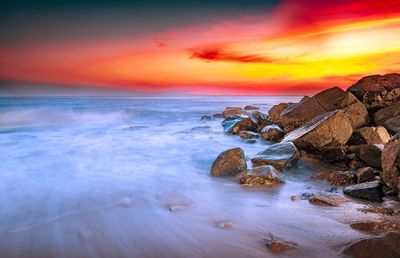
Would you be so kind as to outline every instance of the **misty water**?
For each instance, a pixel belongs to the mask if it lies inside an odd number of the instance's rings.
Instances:
[[[354,206],[322,207],[309,204],[307,200],[292,201],[290,196],[323,191],[329,188],[327,184],[310,180],[310,176],[324,168],[321,164],[302,162],[283,174],[286,184],[269,188],[250,188],[241,186],[232,178],[214,178],[209,175],[210,167],[217,154],[232,147],[243,147],[247,158],[264,149],[267,144],[260,141],[252,145],[237,137],[223,134],[221,119],[200,121],[202,115],[219,113],[227,106],[259,105],[263,113],[279,102],[298,101],[299,97],[226,97],[104,97],[0,98],[0,257],[272,257],[277,256],[265,247],[262,239],[269,234],[296,244],[296,249],[282,253],[279,257],[337,257],[342,245],[364,236],[349,227],[348,221],[357,216],[364,216]],[[222,228],[220,223],[231,223],[232,228]]]

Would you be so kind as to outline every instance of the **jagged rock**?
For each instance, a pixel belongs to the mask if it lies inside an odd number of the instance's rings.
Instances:
[[[348,195],[353,197],[372,201],[377,202],[381,202],[383,201],[382,197],[384,196],[384,193],[382,189],[382,186],[379,181],[371,181],[373,182],[368,182],[349,186],[345,188],[344,188],[343,192]]]
[[[400,256],[400,233],[394,232],[389,232],[382,236],[378,236],[366,238],[357,241],[349,245],[343,249],[342,254],[352,257],[357,258],[392,258]]]
[[[400,74],[394,74],[378,75],[373,75],[364,77],[354,84],[347,89],[347,90],[355,95],[368,109],[372,109],[381,108],[392,104],[395,102],[400,100]]]
[[[319,205],[324,206],[338,206],[341,204],[348,202],[346,199],[336,194],[326,193],[319,193],[310,197],[308,200],[311,204]]]
[[[223,118],[227,118],[234,115],[247,115],[247,112],[243,110],[241,109],[243,108],[237,107],[227,107],[223,112],[222,114]]]
[[[271,120],[269,119],[268,115],[265,114],[257,110],[253,111],[249,111],[248,113],[250,118],[258,124],[257,132],[261,132],[261,129],[266,126],[269,125],[273,124]]]
[[[391,105],[381,109],[373,114],[373,120],[375,124],[383,126],[390,131],[394,133],[396,133],[400,132],[400,101]]]
[[[365,167],[358,169],[355,175],[356,176],[356,180],[358,184],[361,183],[373,181],[375,178],[375,174],[374,170],[370,167]]]
[[[294,143],[298,149],[313,153],[320,153],[321,150],[344,145],[352,135],[353,130],[348,120],[343,111],[339,110],[335,110],[316,117],[301,127],[293,131],[285,136],[282,142],[286,142],[290,141]]]
[[[351,224],[351,227],[358,230],[372,232],[381,232],[396,231],[400,231],[400,223],[392,222],[374,222],[371,221],[367,222],[360,222]]]
[[[257,131],[257,123],[247,116],[241,115],[234,115],[225,119],[222,123],[225,133],[232,134],[239,134],[240,131]]]
[[[239,134],[239,136],[243,139],[251,139],[258,138],[261,136],[258,133],[250,131],[241,131]]]
[[[331,184],[337,186],[346,186],[354,183],[354,173],[350,171],[325,171],[311,177],[314,179],[325,180],[329,182]]]
[[[363,144],[365,145],[361,145],[357,146],[356,153],[357,157],[367,165],[373,167],[380,168],[381,166],[381,155],[383,147],[383,145],[381,144]]]
[[[279,126],[275,125],[266,125],[261,131],[261,139],[265,140],[266,141],[280,141],[284,136],[285,135],[283,131]]]
[[[400,194],[400,134],[395,135],[385,146],[382,152],[381,158],[382,170],[381,177],[386,186],[390,187],[392,189],[396,192]]]
[[[342,109],[352,128],[358,128],[364,126],[369,123],[369,117],[367,109],[364,106],[354,95],[337,87],[333,87],[319,93],[312,97],[295,104],[290,105],[281,112],[279,118],[275,120],[282,126],[285,132],[289,132],[303,125],[315,117],[334,110]]]
[[[219,154],[213,163],[211,167],[211,175],[217,177],[229,175],[235,175],[238,173],[247,169],[247,166],[244,153],[241,148],[234,148],[225,151]]]
[[[348,142],[349,145],[374,144],[383,144],[387,143],[390,139],[390,135],[384,127],[380,126],[377,127],[363,127],[354,131],[351,137]]]
[[[246,105],[244,108],[244,110],[259,110],[260,108],[256,106],[252,105]]]
[[[235,177],[240,184],[244,184],[250,186],[255,186],[268,185],[279,184],[284,183],[284,182],[276,168],[270,165],[263,165],[265,166],[254,167],[256,168],[249,169],[238,174]]]
[[[283,110],[287,108],[289,104],[287,103],[280,103],[280,104],[273,106],[268,112],[269,115],[272,122],[273,121],[275,123],[279,122],[280,116]]]
[[[298,160],[300,156],[300,153],[292,142],[286,142],[284,143],[277,143],[267,147],[264,151],[260,152],[255,156],[251,159],[253,166],[271,165],[278,169],[278,170],[282,170],[295,164]]]

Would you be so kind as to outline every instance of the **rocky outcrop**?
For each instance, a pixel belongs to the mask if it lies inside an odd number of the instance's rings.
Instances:
[[[394,232],[389,232],[382,236],[378,236],[362,239],[355,242],[349,245],[343,249],[342,254],[352,257],[357,258],[390,258],[399,257],[400,251],[400,233]]]
[[[313,153],[330,148],[344,145],[350,138],[353,132],[352,127],[343,111],[339,110],[335,110],[318,116],[313,119],[303,126],[293,131],[285,136],[282,142],[293,142],[297,148]]]
[[[381,176],[383,181],[385,185],[389,187],[395,191],[400,194],[400,134],[398,134],[392,138],[388,144],[386,144],[382,152],[381,158],[382,170]]]
[[[354,131],[351,137],[348,142],[349,145],[374,144],[383,144],[387,143],[390,139],[390,135],[384,127],[380,126],[377,127],[363,127]]]
[[[399,133],[400,131],[400,101],[396,103],[394,103],[394,104],[381,109],[373,114],[373,120],[375,124],[383,126],[391,132],[395,133]]]
[[[210,172],[212,176],[219,177],[229,175],[235,175],[238,173],[247,169],[247,166],[244,153],[241,148],[234,148],[225,151],[219,154],[216,159],[213,163],[211,167],[211,172]]]
[[[360,145],[356,147],[356,156],[367,165],[373,167],[380,168],[381,166],[381,154],[383,149],[383,145],[381,144],[363,144],[365,145]]]
[[[239,134],[241,130],[242,131],[252,131],[256,132],[257,130],[258,125],[257,124],[254,120],[247,116],[239,115],[234,115],[225,119],[222,123],[225,133],[232,134]]]
[[[240,184],[244,184],[248,186],[260,186],[278,184],[284,183],[284,182],[276,168],[270,165],[263,165],[265,166],[254,167],[256,168],[249,169],[238,174],[235,177]]]
[[[241,131],[239,134],[239,136],[243,139],[255,139],[260,137],[260,135],[258,133],[250,131]]]
[[[275,125],[268,125],[263,128],[260,133],[261,135],[261,139],[267,141],[280,141],[284,136],[285,135],[283,131],[279,126]]]
[[[364,126],[369,123],[369,117],[368,112],[364,105],[351,93],[344,91],[337,87],[334,87],[323,91],[310,98],[308,98],[296,104],[289,105],[279,114],[279,118],[275,119],[278,112],[275,111],[270,113],[271,119],[272,117],[271,113],[275,116],[271,121],[275,121],[282,126],[285,132],[289,132],[303,125],[315,117],[331,111],[339,109],[343,111],[347,118],[352,128],[358,128]],[[280,111],[277,106],[276,110]]]
[[[295,164],[298,160],[300,156],[299,152],[293,143],[289,142],[283,143],[277,143],[267,147],[264,151],[257,153],[251,160],[253,166],[271,165],[278,169],[278,170],[282,170]]]
[[[364,77],[354,84],[346,90],[352,93],[369,109],[375,109],[384,107],[392,104],[400,100],[400,74],[394,74],[378,75],[373,75]]]
[[[372,201],[377,202],[382,202],[383,200],[384,194],[381,183],[378,181],[374,181],[372,182],[368,182],[349,186],[345,188],[344,187],[343,193],[353,197]]]
[[[243,108],[237,107],[227,107],[223,112],[222,114],[223,118],[227,118],[234,115],[247,115],[247,112],[243,110],[241,109]]]

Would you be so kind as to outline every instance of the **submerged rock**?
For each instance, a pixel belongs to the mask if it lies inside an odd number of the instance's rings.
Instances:
[[[371,182],[368,182],[349,186],[345,188],[344,187],[343,193],[353,197],[372,201],[377,202],[381,202],[383,201],[384,193],[382,189],[382,186],[379,181],[375,181]]]
[[[400,134],[398,134],[392,138],[390,142],[386,144],[382,152],[381,158],[382,170],[381,176],[383,181],[385,185],[392,189],[400,195]]]
[[[244,153],[241,148],[233,148],[220,153],[216,159],[213,163],[211,167],[211,175],[217,177],[229,175],[235,175],[240,172],[247,169],[247,166]]]
[[[244,108],[244,110],[259,110],[260,108],[256,106],[252,105],[246,105]]]
[[[284,136],[285,135],[283,131],[279,126],[275,125],[266,125],[261,131],[261,139],[265,140],[266,141],[280,141]]]
[[[367,76],[362,78],[357,82],[346,90],[352,93],[369,109],[375,109],[384,107],[392,104],[400,100],[400,74],[392,73],[394,74],[379,75],[375,75]]]
[[[286,142],[284,143],[277,143],[267,147],[264,151],[258,153],[251,159],[253,166],[271,165],[278,169],[278,170],[282,170],[296,164],[300,156],[300,153],[292,142]]]
[[[344,145],[348,141],[352,134],[353,130],[347,118],[342,111],[336,110],[316,117],[303,126],[293,131],[285,136],[282,142],[293,142],[297,148],[313,153],[320,153],[321,150]]]
[[[227,118],[234,115],[247,115],[247,112],[243,110],[241,109],[243,108],[237,107],[228,107],[223,111],[222,116],[223,118]]]
[[[350,171],[325,171],[311,177],[314,179],[325,180],[336,186],[346,186],[354,183],[354,173]]]
[[[374,144],[383,144],[387,143],[390,139],[390,135],[384,127],[380,126],[377,127],[364,127],[354,131],[351,137],[348,142],[349,145]]]
[[[277,239],[277,238],[270,234],[265,238],[264,239],[265,245],[273,252],[280,252],[287,251],[293,249],[295,249],[296,244],[294,243],[288,242],[281,240]]]
[[[214,117],[209,115],[204,115],[202,116],[201,116],[200,120],[204,122],[206,121],[210,121],[214,120]]]
[[[382,236],[379,236],[362,239],[355,242],[349,245],[343,249],[342,254],[344,254],[356,258],[392,258],[400,256],[400,233],[390,232]]]
[[[328,193],[317,193],[319,194],[315,194],[308,199],[310,203],[317,205],[326,206],[338,206],[341,204],[348,202],[346,199],[336,194]]]
[[[251,186],[259,186],[266,185],[279,184],[284,183],[284,182],[276,168],[270,165],[263,165],[265,166],[261,166],[250,169],[246,171],[244,171],[236,175],[235,179],[236,178],[240,184],[245,184]]]
[[[258,133],[250,131],[241,131],[239,134],[239,136],[243,139],[253,139],[258,138],[261,136]]]
[[[396,133],[400,132],[400,101],[398,102],[393,104],[387,107],[381,109],[375,113],[373,115],[373,119],[376,124],[379,125],[383,126],[390,131],[394,133]],[[399,90],[399,95],[400,93],[400,88],[398,88]]]

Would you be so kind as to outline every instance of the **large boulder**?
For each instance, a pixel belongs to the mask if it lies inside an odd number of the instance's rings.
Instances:
[[[400,132],[400,101],[396,103],[394,103],[394,104],[381,109],[373,114],[373,120],[375,124],[383,126],[393,133],[397,133]]]
[[[219,154],[213,163],[211,167],[211,172],[210,172],[212,176],[219,177],[229,175],[235,175],[238,173],[247,169],[247,166],[244,153],[241,148],[234,148],[225,151]]]
[[[261,139],[267,141],[280,141],[284,136],[285,135],[283,131],[279,126],[275,125],[267,125],[262,129],[260,133],[261,135]]]
[[[317,152],[330,148],[345,145],[353,133],[352,127],[346,115],[340,110],[336,110],[318,116],[313,119],[303,126],[286,135],[282,141],[285,142],[293,142],[297,148],[310,152]]]
[[[375,109],[384,107],[394,103],[400,100],[400,74],[392,73],[394,74],[378,75],[373,75],[364,77],[354,84],[346,90],[352,93],[369,109]]]
[[[383,144],[387,143],[390,139],[390,135],[384,127],[380,126],[377,127],[363,127],[354,131],[351,137],[348,142],[349,145],[374,144]]]
[[[280,116],[280,115],[284,109],[285,110],[289,105],[288,103],[281,103],[272,107],[268,112],[269,116],[271,120],[272,121],[276,123],[279,122]]]
[[[369,117],[368,112],[364,105],[352,94],[337,87],[334,87],[323,91],[310,98],[305,99],[298,103],[290,105],[281,112],[279,118],[279,123],[287,133],[302,125],[303,125],[315,117],[325,113],[339,109],[341,109],[347,117],[352,128],[358,128],[364,126],[369,123]]]
[[[381,177],[383,181],[386,185],[400,194],[400,134],[395,135],[388,144],[386,144],[382,152],[381,158],[382,170]]]
[[[362,239],[352,243],[343,249],[342,253],[347,256],[358,258],[389,258],[400,257],[400,233],[394,232],[389,232],[382,236],[376,236]]]
[[[227,107],[223,112],[222,114],[223,118],[227,118],[234,115],[247,115],[247,112],[242,109],[243,108],[237,107]]]
[[[286,142],[284,143],[277,143],[267,147],[264,151],[258,153],[251,159],[253,166],[257,167],[258,166],[269,165],[273,166],[279,170],[282,170],[291,166],[295,164],[298,160],[300,156],[300,153],[292,142]]]
[[[241,131],[239,134],[239,136],[243,139],[252,139],[259,138],[260,136],[259,134],[251,131]]]
[[[261,166],[250,169],[246,171],[244,171],[236,175],[235,177],[239,182],[240,184],[244,184],[250,186],[257,186],[268,185],[279,184],[284,183],[284,182],[276,168],[270,165],[263,165],[265,166]]]
[[[377,202],[381,202],[383,201],[382,197],[384,197],[384,194],[381,183],[378,181],[371,181],[373,182],[368,182],[352,185],[347,187],[343,189],[344,194],[346,194],[353,197],[367,200]]]
[[[381,155],[383,148],[384,145],[380,144],[363,144],[365,145],[360,145],[356,147],[356,155],[358,159],[362,161],[369,166],[379,168],[381,167]]]
[[[247,116],[241,115],[234,115],[225,119],[222,123],[224,130],[225,133],[230,134],[238,134],[242,131],[252,131],[256,132],[258,126],[256,122],[251,118]]]

